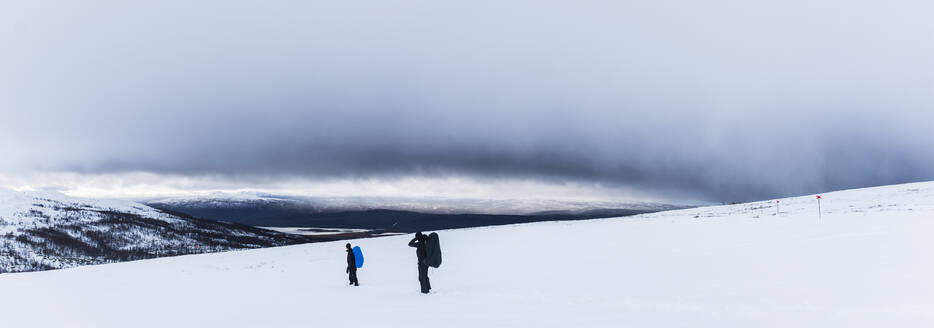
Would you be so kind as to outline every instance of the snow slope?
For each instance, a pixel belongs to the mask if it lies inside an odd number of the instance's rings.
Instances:
[[[441,231],[444,265],[431,272],[433,295],[419,295],[413,249],[406,246],[409,235],[351,241],[363,247],[367,265],[359,271],[361,287],[346,286],[344,241],[158,259],[51,271],[0,275],[0,320],[8,327],[399,327],[421,325],[444,327],[926,327],[934,325],[934,266],[930,252],[934,247],[934,182],[824,193],[822,220],[818,220],[815,196],[781,199],[780,214],[767,202],[672,211],[619,219],[543,223]]]

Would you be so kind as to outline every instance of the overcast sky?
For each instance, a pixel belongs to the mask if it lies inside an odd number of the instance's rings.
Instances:
[[[541,197],[622,197],[632,195],[720,202],[771,198],[838,189],[934,179],[934,5],[925,1],[724,1],[462,1],[180,1],[3,1],[0,9],[0,185],[114,195],[125,192],[254,189],[328,192],[326,186],[340,186],[342,192],[431,194],[440,189],[451,195],[503,197],[530,195],[548,189]]]

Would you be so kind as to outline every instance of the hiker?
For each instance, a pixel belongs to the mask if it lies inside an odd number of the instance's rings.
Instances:
[[[418,261],[418,277],[421,288],[421,292],[425,294],[429,293],[431,287],[428,275],[428,265],[425,261],[427,254],[427,237],[421,232],[416,232],[415,237],[407,244],[411,247],[415,247]]]
[[[356,273],[357,269],[356,264],[356,259],[350,243],[346,243],[347,259],[347,263],[348,265],[346,271],[349,275],[350,285],[359,286]]]

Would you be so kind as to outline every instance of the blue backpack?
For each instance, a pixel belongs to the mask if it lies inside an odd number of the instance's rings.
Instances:
[[[364,261],[364,257],[361,249],[359,246],[355,246],[351,249],[354,255],[355,260],[355,264],[357,268],[362,268]]]

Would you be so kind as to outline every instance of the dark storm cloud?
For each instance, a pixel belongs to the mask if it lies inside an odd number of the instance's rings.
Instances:
[[[352,2],[212,1],[197,4],[170,1],[147,4],[116,2],[73,4],[8,3],[0,5],[0,37],[3,41],[0,84],[4,156],[0,168],[10,172],[27,169],[97,173],[140,171],[188,175],[217,175],[232,179],[307,177],[337,178],[458,175],[531,178],[546,181],[593,181],[659,193],[684,193],[715,201],[746,200],[871,185],[934,179],[932,115],[934,76],[931,6],[918,2],[788,1],[771,3],[651,1],[563,3],[534,1],[453,3],[356,1]]]

